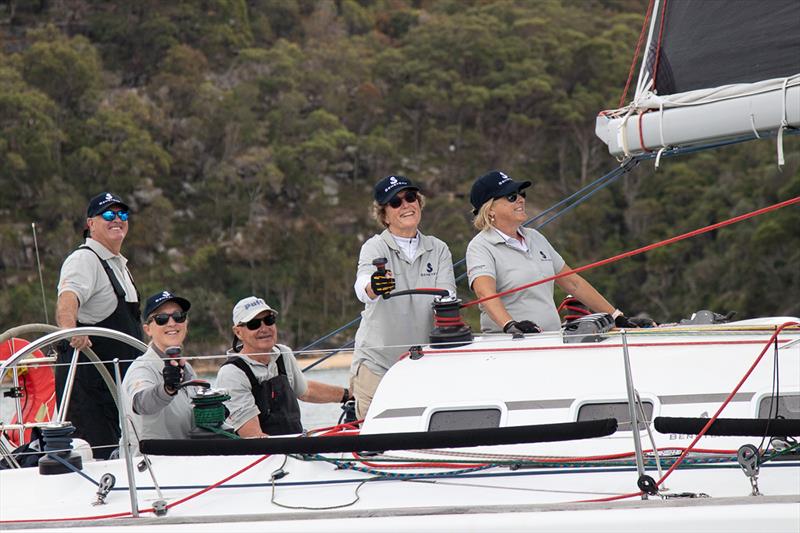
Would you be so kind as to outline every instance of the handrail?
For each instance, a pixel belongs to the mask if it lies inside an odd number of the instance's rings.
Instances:
[[[144,352],[148,349],[146,344],[128,335],[115,330],[91,326],[61,329],[47,324],[30,324],[9,329],[0,336],[0,342],[15,335],[20,335],[34,331],[51,330],[53,331],[23,347],[12,355],[0,365],[0,382],[4,378],[9,369],[25,361],[28,355],[39,349],[64,339],[79,335],[89,335],[110,338],[127,344]],[[90,348],[84,348],[82,351],[93,364],[100,374],[109,390],[118,408],[120,404],[117,388],[109,372],[105,367],[106,361],[102,361]]]

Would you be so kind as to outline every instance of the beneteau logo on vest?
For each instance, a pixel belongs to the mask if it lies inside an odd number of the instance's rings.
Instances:
[[[542,261],[552,261],[552,259],[547,257],[544,252],[540,250],[539,252]]]
[[[421,272],[419,276],[424,277],[436,276],[438,272],[434,271],[433,265],[429,262],[428,262],[425,268],[426,272]]]

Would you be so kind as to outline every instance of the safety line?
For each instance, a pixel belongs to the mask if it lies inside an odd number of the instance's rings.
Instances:
[[[677,459],[656,483],[656,487],[661,486],[664,482],[682,462],[695,445],[705,434],[718,418],[721,413],[727,406],[747,379],[752,373],[774,341],[776,341],[779,333],[785,328],[789,326],[800,325],[800,322],[786,322],[777,328],[755,360],[741,379],[713,415]],[[580,503],[600,502],[608,502],[640,496],[644,493],[640,491],[609,497],[585,500],[581,500]]]
[[[788,206],[800,203],[800,196],[778,203],[701,228],[664,240],[592,263],[547,277],[512,289],[473,300],[461,305],[467,307],[482,303],[486,301],[504,296],[574,274],[608,264],[664,246],[724,227]]]

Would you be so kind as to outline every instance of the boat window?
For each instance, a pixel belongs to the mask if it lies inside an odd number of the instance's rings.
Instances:
[[[794,393],[780,394],[777,400],[777,415],[787,419],[800,419],[800,394]],[[766,396],[760,400],[758,415],[759,418],[769,418],[771,408],[773,417],[775,413],[775,398],[772,396]]]
[[[500,426],[501,411],[495,408],[489,408],[485,409],[473,409],[438,411],[433,413],[430,419],[428,431],[468,429],[497,428]]]
[[[618,431],[631,431],[631,424],[627,402],[605,402],[601,403],[588,403],[581,406],[578,411],[577,421],[586,421],[603,419],[608,418],[616,418],[618,422]],[[653,408],[653,402],[646,400],[642,400],[642,403],[648,424],[652,420]],[[639,426],[640,430],[646,430],[646,424],[640,421]]]

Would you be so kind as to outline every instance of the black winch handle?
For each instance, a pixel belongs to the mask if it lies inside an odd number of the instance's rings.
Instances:
[[[165,351],[165,355],[166,355],[170,358],[176,359],[181,357],[182,350],[180,346],[171,346],[173,347],[168,347]]]
[[[382,258],[377,258],[373,260],[372,264],[376,267],[378,273],[383,274],[386,272],[386,264],[388,263],[388,259],[384,257],[380,257]]]
[[[192,380],[184,381],[179,384],[179,388],[183,388],[189,386],[200,387],[204,389],[210,389],[211,385],[208,381],[201,379],[194,379]]]
[[[388,299],[394,297],[408,295],[427,295],[441,297],[449,296],[450,292],[446,289],[424,288],[412,289],[382,294],[384,299]],[[375,258],[372,263],[376,268],[378,273],[383,274],[387,271],[385,267],[388,262],[388,258]]]

